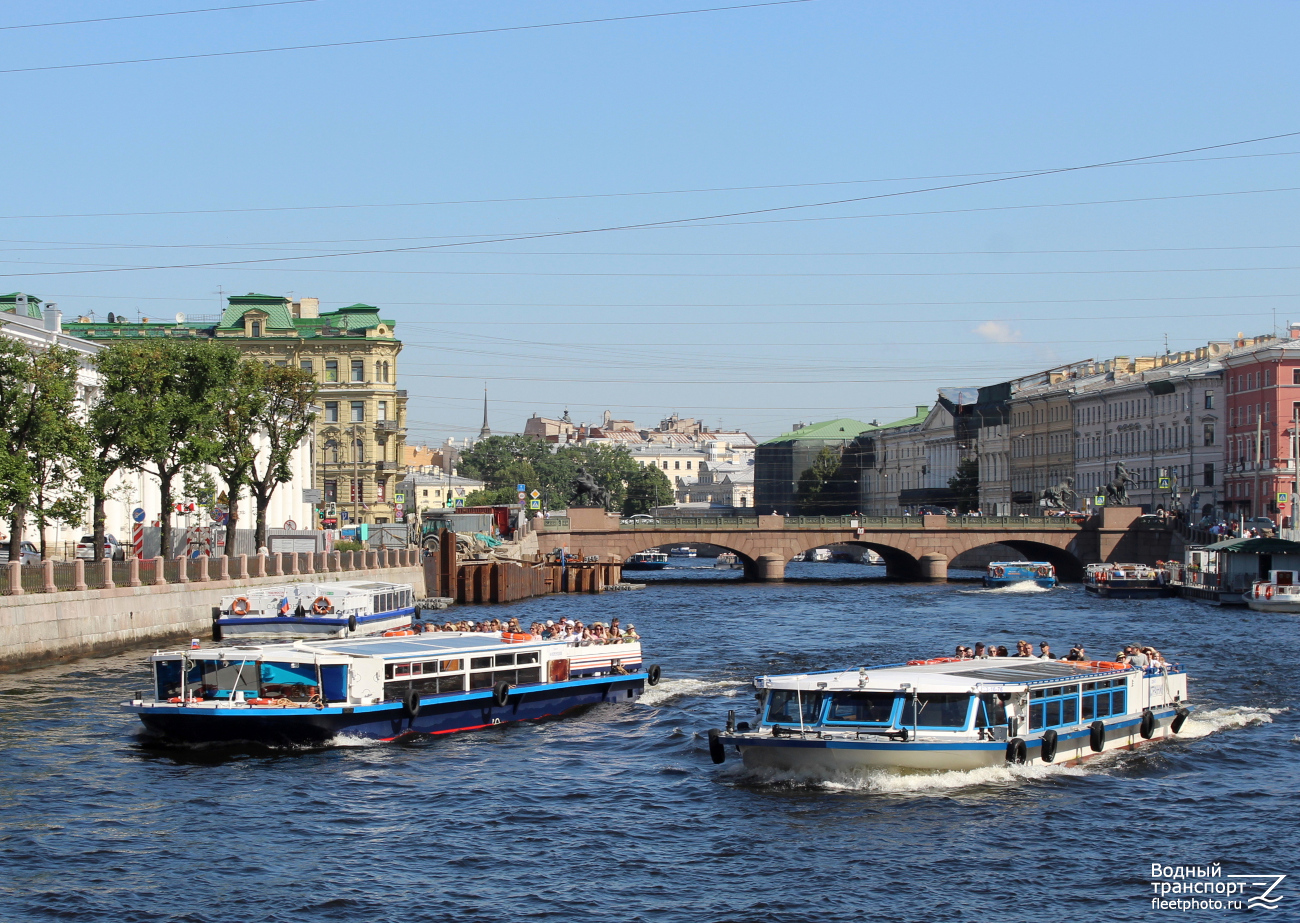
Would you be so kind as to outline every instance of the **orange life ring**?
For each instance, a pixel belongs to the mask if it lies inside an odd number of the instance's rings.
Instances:
[[[323,615],[331,613],[334,609],[332,601],[326,596],[321,596],[317,597],[313,602],[312,607],[312,612],[318,615]]]
[[[1004,568],[999,566],[991,567],[991,575],[994,577],[1002,577],[1004,574]]]
[[[533,640],[533,636],[528,633],[517,633],[503,632],[501,636],[502,640],[508,643],[512,643],[525,642]]]
[[[1096,672],[1120,671],[1128,668],[1126,665],[1113,662],[1099,661],[1082,661],[1081,665]]]
[[[1265,585],[1265,598],[1270,599],[1273,597],[1274,591],[1273,585],[1271,583]]]
[[[248,599],[244,596],[240,596],[231,603],[230,610],[234,615],[241,616],[248,614],[250,610],[250,604]]]
[[[1036,571],[1038,575],[1044,577],[1049,576],[1051,572],[1051,568],[1048,565],[1044,565],[1037,568]]]
[[[962,662],[963,658],[945,657],[920,660],[907,661],[907,665],[911,666],[916,665],[926,665],[943,663]]]
[[[395,629],[386,631],[382,634],[385,637],[409,636],[417,634],[414,630],[408,629]]]

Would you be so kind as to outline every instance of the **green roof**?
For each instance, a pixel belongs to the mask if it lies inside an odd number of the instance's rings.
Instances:
[[[289,307],[289,300],[283,297],[250,293],[245,296],[230,296],[218,327],[227,329],[243,327],[242,319],[249,310],[257,310],[267,314],[266,329],[292,330],[294,326],[294,319]]]
[[[1234,538],[1205,546],[1202,550],[1220,552],[1266,554],[1300,554],[1300,543],[1273,538]]]
[[[41,320],[43,316],[40,306],[43,302],[39,297],[27,295],[27,306],[25,316],[32,319]],[[20,292],[15,292],[0,297],[0,312],[17,313],[16,307],[18,298],[25,294]]]
[[[842,439],[850,440],[866,431],[876,429],[874,425],[847,418],[811,424],[802,428],[766,440],[764,444],[771,444],[790,441],[825,440]]]
[[[928,416],[931,408],[924,405],[916,405],[916,413],[910,417],[882,425],[878,428],[883,429],[912,425],[916,425],[924,422]]]

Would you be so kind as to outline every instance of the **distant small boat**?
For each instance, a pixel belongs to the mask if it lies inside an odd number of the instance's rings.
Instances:
[[[736,569],[743,568],[743,563],[735,553],[729,552],[723,552],[718,555],[713,566],[717,569]]]
[[[1169,586],[1167,571],[1142,564],[1116,564],[1103,563],[1087,565],[1084,577],[1084,586],[1087,591],[1104,598],[1152,598],[1171,595],[1173,589]]]
[[[1041,587],[1048,588],[1054,587],[1057,583],[1055,568],[1048,562],[1015,561],[1011,562],[993,562],[988,564],[984,582],[985,587],[1005,587],[1027,582],[1031,582]]]
[[[806,553],[801,552],[794,555],[791,559],[791,563],[798,562],[802,562],[806,560]]]
[[[686,557],[693,558],[697,556],[697,552],[695,548],[683,545],[670,548],[668,554],[672,557]]]
[[[832,562],[833,556],[829,548],[817,548],[805,553],[804,559],[807,561],[822,563]]]
[[[647,571],[664,569],[669,563],[668,555],[662,552],[654,551],[644,551],[631,555],[623,565],[623,570]]]

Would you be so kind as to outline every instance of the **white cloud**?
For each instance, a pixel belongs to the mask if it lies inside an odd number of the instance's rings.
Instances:
[[[1011,329],[1009,325],[1000,321],[987,321],[975,327],[975,333],[987,340],[998,343],[1011,343],[1020,342],[1022,337],[1020,331]]]

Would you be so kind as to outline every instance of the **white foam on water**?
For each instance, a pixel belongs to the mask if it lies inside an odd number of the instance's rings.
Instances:
[[[329,746],[343,748],[360,748],[378,746],[383,744],[384,742],[378,739],[352,736],[345,733],[336,736],[330,741]]]
[[[658,706],[678,697],[711,694],[716,694],[725,697],[733,697],[739,694],[742,688],[750,686],[749,683],[731,680],[719,681],[710,681],[692,678],[664,679],[656,686],[646,686],[638,701],[640,705]]]
[[[1002,587],[965,590],[960,590],[959,593],[976,594],[1013,594],[1046,593],[1051,592],[1052,588],[1040,586],[1031,579]]]
[[[1243,706],[1233,706],[1220,708],[1198,709],[1192,711],[1176,737],[1187,739],[1198,739],[1219,731],[1237,729],[1272,723],[1274,716],[1287,712],[1287,708],[1263,708]]]
[[[986,788],[1002,788],[1045,779],[1085,775],[1086,769],[1080,766],[1028,764],[992,766],[963,771],[899,772],[877,769],[825,774],[764,769],[751,770],[740,768],[733,776],[734,781],[781,787],[810,787],[835,792],[920,796],[946,794],[965,789]]]

